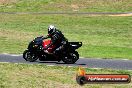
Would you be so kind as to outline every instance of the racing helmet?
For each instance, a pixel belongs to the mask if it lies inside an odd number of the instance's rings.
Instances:
[[[48,34],[52,35],[56,30],[56,27],[53,25],[49,25],[48,30]]]

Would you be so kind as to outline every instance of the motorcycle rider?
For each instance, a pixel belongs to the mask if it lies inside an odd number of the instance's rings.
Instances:
[[[48,34],[45,38],[44,36],[43,39],[51,38],[51,43],[49,45],[48,44],[46,48],[44,48],[44,52],[45,51],[51,46],[55,44],[57,45],[54,49],[53,53],[55,54],[55,55],[60,53],[64,48],[66,44],[68,41],[64,36],[61,31],[60,31],[53,25],[49,25],[48,30]]]

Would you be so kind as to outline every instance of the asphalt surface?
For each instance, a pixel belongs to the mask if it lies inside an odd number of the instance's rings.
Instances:
[[[29,62],[25,61],[22,57],[22,55],[5,54],[4,54],[0,54],[0,62],[7,63],[7,62],[12,63],[20,63],[35,64],[41,64],[52,65],[50,66],[54,65],[58,65],[73,66],[80,66],[90,68],[102,68],[115,69],[128,70],[132,70],[132,60],[121,60],[117,59],[119,60],[115,59],[103,59],[87,58],[81,58],[74,64],[64,64],[63,62],[47,61],[38,61],[40,60],[33,62]]]

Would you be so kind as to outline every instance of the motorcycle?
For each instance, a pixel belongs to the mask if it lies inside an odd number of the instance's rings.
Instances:
[[[51,40],[47,39],[43,39],[43,36],[39,36],[41,37],[37,37],[32,40],[29,44],[27,49],[23,52],[23,57],[26,61],[33,62],[37,60],[38,58],[41,61],[58,61],[58,62],[62,61],[67,64],[73,64],[79,59],[79,55],[77,51],[75,50],[82,46],[82,42],[68,42],[64,45],[64,49],[61,51],[62,52],[56,55],[53,53],[54,49],[55,48],[57,44],[55,45],[50,46],[47,50],[44,50],[44,47],[45,49],[47,45],[51,43]]]

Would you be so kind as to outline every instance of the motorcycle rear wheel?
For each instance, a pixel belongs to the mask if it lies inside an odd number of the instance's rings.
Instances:
[[[26,61],[33,62],[37,60],[38,58],[35,54],[30,52],[31,51],[25,50],[23,53],[23,57]]]

